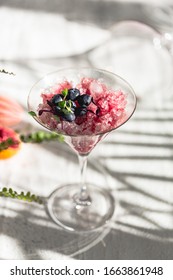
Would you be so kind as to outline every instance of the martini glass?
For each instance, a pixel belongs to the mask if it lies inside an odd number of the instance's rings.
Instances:
[[[106,135],[126,122],[132,115],[136,106],[136,98],[132,87],[123,79],[115,74],[101,69],[83,68],[68,68],[48,74],[34,85],[29,93],[28,102],[28,110],[32,112],[34,119],[43,126],[48,129],[62,134],[66,143],[76,152],[79,160],[81,178],[80,183],[74,183],[61,186],[56,188],[54,192],[50,196],[47,202],[47,208],[50,215],[54,222],[67,230],[79,232],[85,232],[97,229],[105,225],[111,218],[114,212],[115,206],[115,202],[110,192],[105,188],[94,185],[90,182],[86,182],[85,179],[88,156],[93,149]],[[52,125],[52,122],[43,120],[38,113],[38,108],[43,102],[42,93],[49,93],[55,90],[57,86],[65,81],[69,81],[73,83],[74,87],[79,84],[82,78],[91,79],[100,83],[115,93],[117,90],[121,90],[126,96],[125,106],[123,116],[119,117],[116,116],[116,124],[113,126],[108,126],[100,124],[100,129],[92,133],[90,130],[80,131],[80,123],[77,125],[63,121],[63,124]],[[97,93],[97,97],[103,93],[97,83],[95,90]],[[91,125],[90,120],[88,120],[88,127]],[[74,129],[68,129],[72,126]]]

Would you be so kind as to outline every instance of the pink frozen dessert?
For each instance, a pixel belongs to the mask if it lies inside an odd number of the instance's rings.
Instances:
[[[84,77],[77,85],[73,85],[73,83],[66,80],[60,83],[56,84],[42,92],[42,102],[38,108],[38,117],[40,122],[50,129],[63,134],[71,136],[89,136],[103,134],[114,129],[123,123],[126,118],[126,106],[127,102],[126,98],[126,94],[121,91],[121,89],[115,90],[107,87],[102,81],[90,78]]]

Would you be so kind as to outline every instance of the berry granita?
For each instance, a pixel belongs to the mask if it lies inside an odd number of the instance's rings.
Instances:
[[[49,88],[43,90],[41,94],[42,102],[38,107],[38,117],[40,122],[50,129],[63,134],[71,136],[92,136],[106,133],[114,129],[123,123],[126,119],[126,107],[127,101],[126,94],[120,89],[116,89],[108,88],[102,80],[85,77],[80,79],[79,83],[74,85],[71,81],[64,80],[63,82],[56,84]]]

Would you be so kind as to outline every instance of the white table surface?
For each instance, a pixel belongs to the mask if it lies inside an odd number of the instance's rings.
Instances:
[[[41,6],[38,1],[4,1],[0,0],[0,67],[16,73],[14,77],[1,74],[0,79],[0,94],[4,94],[17,100],[25,109],[22,123],[19,128],[24,132],[31,131],[40,127],[27,114],[26,103],[29,90],[36,81],[47,73],[64,67],[77,65],[99,67],[111,70],[127,78],[134,88],[138,97],[138,105],[135,114],[124,126],[107,136],[105,140],[96,147],[89,159],[87,178],[102,187],[106,186],[117,200],[115,213],[109,226],[95,232],[84,234],[66,232],[51,221],[44,206],[33,203],[27,203],[0,197],[0,259],[120,259],[173,259],[173,133],[172,58],[166,49],[158,45],[159,34],[154,34],[155,41],[153,41],[153,32],[143,27],[128,23],[129,30],[127,33],[122,25],[117,27],[117,22],[126,19],[147,20],[144,7],[139,3],[135,3],[99,1],[72,1],[76,6],[71,11],[69,5],[70,1],[64,1],[61,6],[59,1],[44,1],[45,5]],[[79,173],[78,165],[76,156],[65,143],[50,142],[42,144],[23,144],[21,151],[15,156],[5,161],[0,160],[0,187],[11,187],[20,191],[30,191],[46,199],[56,187],[67,182],[72,182]],[[81,13],[84,9],[83,21]],[[138,8],[141,14],[136,13]]]

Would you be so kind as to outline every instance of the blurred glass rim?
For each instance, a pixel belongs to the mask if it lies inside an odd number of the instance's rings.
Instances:
[[[111,28],[111,30],[112,34],[120,36],[126,35],[127,36],[131,36],[144,37],[149,39],[158,38],[158,40],[161,36],[161,34],[152,27],[144,23],[137,21],[129,20],[126,20],[115,23]]]
[[[95,65],[99,66],[105,60],[107,64],[105,68],[114,72],[115,72],[126,79],[133,86],[138,97],[147,98],[149,92],[157,97],[159,91],[169,96],[173,85],[172,73],[173,69],[173,61],[169,46],[167,43],[168,41],[163,38],[163,35],[147,24],[131,20],[126,20],[124,21],[120,21],[111,26],[111,31],[112,35],[110,40],[103,46],[92,52],[90,57],[94,60]]]

